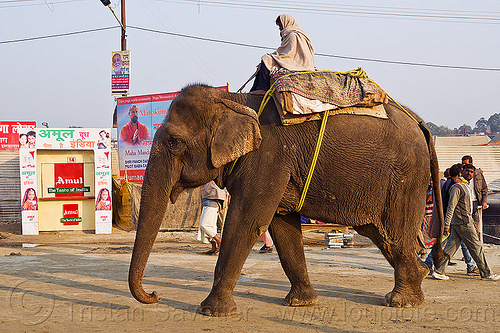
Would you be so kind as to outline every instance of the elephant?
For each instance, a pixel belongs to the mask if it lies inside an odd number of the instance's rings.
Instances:
[[[232,93],[201,84],[185,86],[172,102],[168,114],[154,137],[144,178],[137,231],[129,272],[129,288],[134,298],[143,303],[159,302],[158,292],[146,293],[142,285],[144,271],[169,199],[173,204],[184,189],[200,186],[212,180],[229,191],[231,200],[227,213],[219,256],[216,264],[212,289],[199,308],[201,313],[212,316],[226,316],[236,313],[233,291],[245,261],[258,237],[269,229],[282,267],[292,286],[282,304],[290,306],[310,305],[317,302],[318,297],[309,279],[303,245],[300,217],[304,216],[326,222],[352,226],[358,233],[371,239],[394,269],[395,282],[393,290],[386,294],[384,303],[388,306],[399,307],[420,306],[424,300],[421,284],[429,270],[416,254],[417,236],[424,213],[425,201],[430,174],[434,184],[439,184],[439,169],[434,145],[428,128],[418,116],[408,109],[403,110],[392,99],[384,104],[388,119],[339,113],[329,117],[317,163],[302,207],[296,211],[313,156],[321,121],[309,121],[294,125],[282,126],[275,104],[268,102],[259,118],[256,113],[264,97],[246,93]],[[443,215],[439,185],[434,190],[442,237]],[[436,242],[436,263],[445,259],[440,242]]]

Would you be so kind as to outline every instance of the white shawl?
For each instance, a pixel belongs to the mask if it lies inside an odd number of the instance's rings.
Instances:
[[[271,71],[276,70],[280,68],[284,68],[291,71],[310,71],[315,70],[314,59],[314,51],[311,42],[304,32],[299,26],[297,22],[293,16],[289,14],[284,14],[279,16],[283,27],[280,33],[282,42],[280,46],[274,53],[266,54],[261,58],[266,66]]]

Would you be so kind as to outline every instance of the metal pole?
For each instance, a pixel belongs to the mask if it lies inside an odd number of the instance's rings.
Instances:
[[[482,213],[482,209],[478,209],[478,224],[479,236],[481,244],[483,244],[483,228]]]
[[[126,27],[125,8],[125,0],[121,0],[121,23],[122,27],[121,42],[121,50],[123,51],[127,50],[126,39]]]

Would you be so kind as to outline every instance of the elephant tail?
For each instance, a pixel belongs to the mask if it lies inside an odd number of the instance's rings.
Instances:
[[[433,184],[434,202],[434,207],[437,211],[437,218],[439,222],[439,231],[436,242],[433,247],[434,251],[434,263],[437,268],[445,259],[445,255],[443,251],[442,242],[444,230],[444,215],[442,198],[440,185],[439,168],[437,155],[434,144],[434,141],[427,126],[423,121],[419,121],[419,125],[426,139],[430,158],[430,162],[431,176]]]

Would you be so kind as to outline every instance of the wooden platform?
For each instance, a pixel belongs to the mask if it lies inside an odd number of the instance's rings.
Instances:
[[[305,223],[301,224],[302,231],[309,231],[316,230],[327,231],[338,230],[342,232],[343,233],[348,233],[348,226],[336,224],[329,223],[325,224],[303,224]]]

